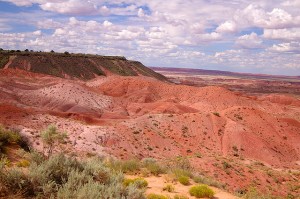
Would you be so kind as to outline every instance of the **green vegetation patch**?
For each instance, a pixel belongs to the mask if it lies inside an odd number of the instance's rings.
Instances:
[[[187,176],[180,176],[179,175],[178,180],[181,184],[186,186],[190,184],[189,177]]]
[[[175,188],[172,184],[168,184],[163,187],[163,191],[172,192],[176,191],[175,190]]]
[[[6,55],[0,54],[0,69],[3,68],[4,68],[4,67],[9,61],[9,55]]]
[[[189,192],[191,196],[195,196],[197,198],[206,198],[204,197],[212,198],[214,195],[215,194],[213,190],[211,189],[206,185],[197,185],[192,187],[191,187],[189,191]]]
[[[141,165],[139,161],[134,159],[130,160],[123,161],[117,160],[110,160],[107,164],[108,167],[115,171],[121,171],[119,172],[134,174],[139,172],[141,167]]]
[[[175,194],[174,199],[189,199],[189,197],[182,195],[176,195]]]
[[[0,195],[5,197],[14,196],[15,192],[19,194],[19,198],[73,198],[83,198],[92,199],[96,198],[117,199],[128,198],[145,199],[144,193],[144,189],[139,189],[135,183],[127,185],[129,186],[124,186],[124,177],[122,173],[113,171],[105,165],[101,159],[97,158],[91,159],[87,161],[79,161],[76,159],[71,157],[67,157],[61,154],[52,156],[47,158],[34,152],[31,158],[31,163],[26,172],[17,168],[9,169],[1,163],[0,166],[0,186],[1,190]]]
[[[166,168],[165,168],[156,162],[156,160],[151,158],[147,158],[142,161],[142,166],[146,168],[152,175],[159,176],[161,174],[166,173]]]
[[[128,187],[130,185],[134,185],[139,188],[141,189],[142,188],[146,188],[148,186],[148,182],[143,178],[136,178],[134,179],[124,179],[124,183],[123,181],[124,186]]]
[[[163,195],[157,194],[152,194],[154,193],[150,194],[147,196],[147,199],[168,199],[168,197]]]
[[[21,142],[21,138],[19,134],[16,132],[9,130],[4,129],[1,125],[0,128],[0,154],[4,153],[5,152],[5,148],[7,145],[16,143],[17,144]]]

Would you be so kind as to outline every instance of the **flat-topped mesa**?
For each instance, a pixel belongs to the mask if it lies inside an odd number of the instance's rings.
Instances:
[[[107,56],[87,54],[75,54],[66,52],[64,53],[47,52],[13,51],[0,51],[0,69],[9,68],[20,69],[36,73],[51,75],[64,78],[72,78],[86,80],[92,79],[98,76],[107,76],[108,73],[123,76],[149,76],[163,81],[167,81],[167,78],[146,67],[142,63],[135,61],[130,61],[122,56]]]

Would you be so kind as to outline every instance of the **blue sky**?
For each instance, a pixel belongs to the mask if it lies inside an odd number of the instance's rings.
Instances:
[[[300,0],[254,0],[250,1],[242,0],[229,1],[185,0],[162,1],[154,0],[108,0],[52,0],[48,1],[40,0],[0,0],[0,47],[6,49],[26,49],[63,52],[65,51],[106,55],[121,55],[131,59],[138,60],[149,66],[198,68],[231,71],[285,75],[300,75]]]

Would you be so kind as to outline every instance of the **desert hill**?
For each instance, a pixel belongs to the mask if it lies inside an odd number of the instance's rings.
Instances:
[[[29,139],[30,146],[38,150],[42,150],[39,132],[52,124],[67,132],[69,141],[63,147],[65,152],[75,154],[79,157],[93,154],[117,157],[121,159],[136,158],[141,159],[150,157],[163,161],[179,156],[188,157],[195,169],[208,176],[225,184],[230,191],[246,190],[250,185],[278,195],[286,195],[290,192],[289,187],[296,186],[300,164],[300,100],[295,96],[282,93],[274,93],[259,96],[230,90],[224,86],[206,86],[198,87],[171,83],[163,76],[135,61],[130,61],[123,57],[59,53],[1,51],[0,56],[0,123],[5,126],[20,130],[21,134]],[[299,189],[293,188],[293,194],[297,193]],[[222,75],[233,75],[230,73],[222,73]],[[233,81],[243,81],[238,78]],[[274,189],[275,185],[281,189]],[[265,75],[258,78],[267,78]],[[288,79],[288,77],[275,77]]]
[[[117,157],[121,159],[136,158],[141,159],[149,157],[164,161],[169,158],[181,156],[188,157],[194,167],[203,174],[215,179],[225,184],[230,191],[236,191],[246,189],[250,186],[255,186],[263,190],[279,195],[286,195],[290,192],[296,195],[299,189],[294,188],[299,181],[300,157],[300,112],[299,99],[291,96],[287,98],[275,94],[270,97],[254,97],[231,91],[225,88],[215,86],[197,87],[181,85],[160,81],[154,78],[145,76],[132,76],[132,77],[113,75],[107,77],[99,76],[84,81],[79,78],[64,78],[22,70],[6,67],[0,71],[0,123],[8,127],[19,129],[22,135],[28,138],[32,147],[42,150],[39,132],[50,124],[54,124],[62,130],[68,132],[68,142],[63,147],[66,153],[74,153],[78,156],[93,155],[107,155]],[[289,187],[294,187],[291,191]]]
[[[16,68],[36,73],[46,74],[66,78],[75,78],[85,80],[91,79],[97,76],[108,76],[113,74],[123,76],[137,76],[139,75],[152,77],[166,81],[166,78],[162,75],[146,67],[141,63],[137,61],[132,61],[128,60],[124,57],[116,56],[106,56],[82,54],[71,54],[67,52],[63,53],[48,52],[12,51],[0,51],[0,68]]]

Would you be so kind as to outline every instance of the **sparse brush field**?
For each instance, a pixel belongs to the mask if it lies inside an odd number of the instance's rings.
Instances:
[[[128,160],[124,161],[108,158],[92,157],[84,159],[79,159],[74,157],[61,154],[49,153],[49,148],[57,144],[57,139],[64,139],[59,135],[64,135],[53,126],[49,126],[46,130],[41,133],[45,147],[48,148],[43,154],[35,151],[26,151],[21,147],[20,143],[24,143],[18,133],[1,127],[0,132],[1,155],[0,168],[0,198],[59,198],[63,199],[72,198],[89,198],[94,199],[98,198],[113,199],[167,199],[212,198],[232,199],[239,198],[225,191],[223,185],[223,190],[209,185],[218,185],[219,184],[208,180],[203,176],[199,176],[195,170],[191,167],[186,157],[178,157],[167,163],[160,163],[154,159],[150,158],[146,158],[142,160]],[[249,192],[245,192],[244,197],[248,199],[270,198],[272,197],[263,196],[252,187]],[[5,150],[11,148],[12,144],[15,151],[12,159],[11,150]],[[208,182],[208,185],[202,184]]]

